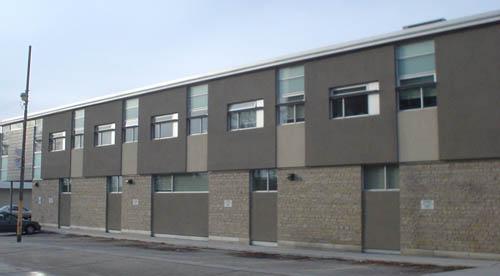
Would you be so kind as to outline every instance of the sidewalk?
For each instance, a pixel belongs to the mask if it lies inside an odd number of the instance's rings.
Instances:
[[[349,261],[368,262],[379,262],[408,264],[427,265],[434,265],[444,267],[456,266],[461,267],[471,267],[474,269],[470,269],[433,274],[446,276],[455,275],[500,275],[500,262],[488,260],[462,259],[435,257],[407,256],[387,254],[359,253],[325,250],[272,247],[259,246],[231,243],[211,241],[200,241],[158,237],[151,237],[147,235],[124,233],[108,233],[97,231],[77,229],[59,229],[55,227],[44,226],[43,230],[49,232],[96,237],[157,243],[163,243],[178,246],[237,251],[294,256],[329,259],[337,259]]]

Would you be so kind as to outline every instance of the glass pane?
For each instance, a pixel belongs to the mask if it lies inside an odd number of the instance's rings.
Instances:
[[[77,135],[75,136],[75,140],[74,144],[75,143],[74,147],[77,148],[83,148],[83,146],[84,136],[82,135]]]
[[[415,78],[400,80],[400,86],[404,86],[420,84],[430,83],[434,82],[434,76],[432,75],[430,76],[428,76]]]
[[[54,150],[64,150],[65,138],[56,138],[58,139],[54,139]]]
[[[156,176],[154,180],[155,184],[155,191],[172,191],[171,182],[171,176]]]
[[[38,167],[42,166],[41,165],[41,161],[42,157],[41,159],[42,155],[39,153],[37,154],[35,154],[34,158],[34,162],[33,166]]]
[[[0,179],[3,180],[7,180],[8,176],[8,171],[6,170],[2,170],[0,174]]]
[[[160,124],[155,124],[154,127],[154,133],[153,137],[156,138],[161,138],[160,133],[160,128],[161,130]]]
[[[399,91],[399,109],[401,110],[414,109],[418,109],[421,107],[420,96],[420,88],[415,88],[411,89],[408,89]]]
[[[130,127],[125,129],[125,142],[133,142],[137,141],[136,136],[137,131],[137,127]]]
[[[8,157],[2,157],[1,160],[1,168],[3,169],[7,169],[8,167]]]
[[[399,170],[398,166],[387,166],[387,189],[399,189]]]
[[[189,90],[189,95],[190,97],[203,94],[207,94],[208,92],[208,85],[198,85],[200,86],[190,87]]]
[[[202,117],[202,133],[207,133],[208,131],[208,117]]]
[[[302,76],[301,78],[297,78],[285,80],[280,80],[279,83],[279,93],[280,97],[286,96],[286,94],[305,91],[304,90],[304,79]]]
[[[397,49],[396,54],[398,58],[402,58],[403,57],[419,55],[429,53],[434,53],[434,42],[433,40],[429,40],[427,41],[426,41],[399,46]]]
[[[343,117],[342,104],[342,99],[340,98],[341,99],[336,99],[332,100],[332,114],[333,118],[342,117]]]
[[[41,168],[35,168],[33,172],[33,178],[36,179],[41,179]]]
[[[41,140],[35,140],[34,145],[34,152],[41,152],[42,150],[42,146],[41,148],[42,142]]]
[[[424,107],[428,107],[437,106],[437,102],[436,89],[435,87],[425,87],[423,88],[424,100]]]
[[[385,187],[384,183],[385,179],[384,174],[384,166],[365,166],[364,169],[364,185],[365,189],[384,189]]]
[[[352,116],[359,115],[368,114],[368,96],[366,95],[362,95],[358,96],[348,97],[344,98],[345,117],[346,116]]]
[[[238,113],[236,112],[231,112],[233,113],[229,113],[230,129],[238,129]]]
[[[410,58],[398,61],[398,72],[400,76],[403,75],[413,74],[425,72],[434,71],[435,67],[435,62],[434,54],[422,56]]]
[[[197,134],[201,133],[201,118],[191,118],[189,122],[190,130],[189,134]]]
[[[138,112],[139,112],[138,108],[132,108],[130,109],[126,109],[125,112],[125,120],[136,119],[138,118]]]
[[[267,191],[267,170],[254,170],[252,174],[252,190],[255,191]]]
[[[293,123],[294,121],[294,105],[287,105],[283,106],[280,106],[279,109],[279,122],[280,124]]]
[[[180,192],[181,191],[208,191],[208,173],[194,173],[191,174],[174,175],[174,191]]]
[[[164,123],[160,124],[160,138],[171,137],[173,136],[173,122],[167,122],[169,123]]]
[[[254,110],[249,110],[247,111],[243,111],[239,112],[239,127],[242,128],[247,128],[256,127],[256,111]]]
[[[83,129],[84,127],[84,119],[83,117],[81,118],[75,118],[74,123],[74,128],[77,129]]]
[[[111,183],[110,192],[118,192],[119,188],[119,183],[118,178],[117,176],[113,176],[112,178],[111,176]]]
[[[269,190],[272,191],[276,191],[278,187],[277,178],[277,174],[275,169],[270,169],[269,171],[268,169],[269,175]]]
[[[104,131],[106,132],[101,132],[101,144],[99,145],[107,145],[111,144],[111,132],[109,131]]]
[[[297,104],[296,107],[296,122],[303,122],[305,118],[305,109],[304,104]]]
[[[229,111],[237,111],[241,110],[252,109],[256,107],[257,107],[257,101],[254,101],[250,102],[235,104],[231,104],[229,107]]]
[[[285,68],[279,70],[279,79],[292,78],[292,77],[303,76],[304,74],[304,66],[300,65],[300,66]]]
[[[206,108],[208,105],[208,95],[203,95],[201,96],[191,97],[190,100],[189,105],[190,109],[201,108]]]
[[[138,109],[139,104],[139,100],[137,99],[130,99],[125,102],[125,108],[127,109],[136,108]]]

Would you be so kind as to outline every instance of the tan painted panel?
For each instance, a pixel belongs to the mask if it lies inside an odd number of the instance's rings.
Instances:
[[[285,125],[281,125],[277,127],[277,167],[301,167],[305,166],[305,123],[299,123],[297,124]]]
[[[79,177],[83,177],[83,149],[73,149],[71,153],[71,177],[74,178]]]
[[[207,171],[207,158],[208,148],[207,150],[208,142],[207,135],[196,135],[192,136],[187,136],[187,172]]]
[[[437,112],[437,108],[428,108],[430,109],[415,110],[399,112],[398,114],[399,148],[399,161],[403,162],[412,161],[416,161],[439,160],[439,144]]]
[[[138,147],[138,143],[125,143],[122,147],[122,175],[136,175],[137,173],[137,165]]]

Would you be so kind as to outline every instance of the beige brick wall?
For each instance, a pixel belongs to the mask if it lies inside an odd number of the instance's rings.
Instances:
[[[33,185],[32,192],[32,219],[39,222],[43,224],[58,224],[58,203],[59,195],[59,180],[45,180],[43,181],[37,181],[39,184],[39,188]],[[39,205],[38,200],[41,196],[41,202]]]
[[[210,172],[209,177],[209,236],[237,238],[239,242],[245,243],[249,243],[249,225],[250,221],[249,214],[249,200],[250,196],[249,171],[222,171],[220,172]],[[232,207],[224,207],[224,200],[232,200]]]
[[[150,221],[151,205],[151,176],[124,176],[123,179],[122,206],[121,219],[123,230],[129,230],[150,231],[151,219]],[[128,184],[125,182],[129,179],[133,179],[133,184]],[[133,200],[138,199],[138,205],[133,205]]]
[[[500,160],[493,160],[489,161],[472,161],[410,165],[400,165],[401,234],[401,249],[403,253],[409,253],[413,250],[452,251],[479,253],[500,253]],[[420,200],[434,200],[434,210],[420,210]]]
[[[105,228],[106,198],[106,177],[99,177],[97,178],[75,178],[71,179],[71,226],[79,226],[97,228]]]
[[[361,204],[362,188],[361,167],[357,166],[343,167],[302,168],[288,169],[282,169],[278,171],[278,241],[291,241],[300,243],[345,245],[351,249],[360,248],[362,235],[362,208]],[[294,181],[288,181],[287,175],[294,172],[298,178]]]

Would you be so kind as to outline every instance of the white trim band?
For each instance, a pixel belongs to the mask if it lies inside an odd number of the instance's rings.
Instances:
[[[181,239],[187,240],[204,241],[208,241],[209,239],[208,237],[192,236],[177,235],[165,234],[156,234],[155,232],[154,237],[164,238]]]

